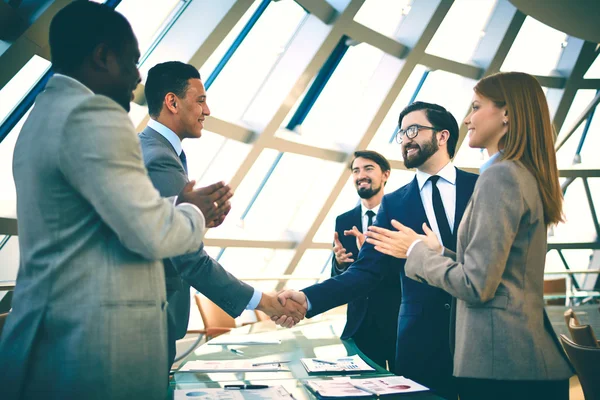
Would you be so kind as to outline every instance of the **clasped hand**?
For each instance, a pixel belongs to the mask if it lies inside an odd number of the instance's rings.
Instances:
[[[289,328],[295,325],[304,318],[307,310],[306,302],[286,301],[281,301],[279,295],[283,292],[268,294],[264,292],[257,308],[258,310],[262,311],[266,314],[279,325]]]
[[[410,228],[403,225],[396,220],[392,220],[391,225],[398,230],[394,231],[375,226],[370,226],[365,234],[367,237],[366,242],[373,245],[376,251],[398,258],[407,258],[407,252],[412,243],[417,240],[421,240],[431,249],[437,252],[441,252],[442,247],[435,233],[424,223],[422,227],[426,235],[420,235]]]
[[[177,198],[177,204],[185,202],[196,205],[201,211],[205,219],[207,228],[217,227],[222,224],[231,208],[231,204],[229,200],[233,195],[232,189],[221,181],[206,187],[194,189],[195,181],[190,181],[185,186]]]

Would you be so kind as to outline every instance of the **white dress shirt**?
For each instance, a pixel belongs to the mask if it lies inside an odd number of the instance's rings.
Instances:
[[[451,232],[453,233],[454,227],[456,203],[456,169],[450,161],[446,166],[439,171],[436,175],[440,176],[437,185],[442,201]],[[442,240],[434,211],[432,199],[432,182],[428,180],[432,175],[417,169],[416,177],[420,191],[420,195],[425,212],[431,229],[436,235],[443,247],[445,245]],[[413,242],[409,247],[407,251],[407,257],[414,246],[420,239]]]
[[[150,119],[147,126],[154,130],[166,139],[172,145],[178,156],[180,156],[182,151],[182,144],[179,138],[172,130],[161,123],[153,119]],[[254,288],[254,293],[245,309],[252,310],[256,309],[260,301],[262,296],[262,292]]]
[[[368,215],[366,214],[369,210],[365,205],[361,203],[361,208],[362,228],[362,232],[365,233],[368,231]],[[380,204],[371,209],[369,209],[376,214],[373,218],[373,224],[375,223],[377,214],[379,210],[380,206]]]

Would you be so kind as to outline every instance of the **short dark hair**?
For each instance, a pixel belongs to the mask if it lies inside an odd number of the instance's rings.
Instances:
[[[107,5],[81,0],[77,0],[67,5],[58,12],[51,21],[49,32],[49,41],[53,68],[58,72],[72,72],[82,65],[86,57],[90,56],[98,45],[105,44],[115,51],[121,51],[124,39],[128,37],[135,37],[132,29],[126,18]]]
[[[408,114],[417,111],[424,110],[427,118],[433,127],[439,130],[448,130],[450,135],[447,144],[447,150],[450,158],[453,158],[455,153],[459,134],[459,129],[458,124],[454,116],[443,107],[439,105],[435,104],[417,101],[409,105],[401,111],[398,122],[398,126],[401,127],[403,118]]]
[[[162,109],[164,99],[167,93],[173,93],[181,98],[185,96],[189,85],[189,79],[200,79],[200,75],[198,70],[194,66],[177,61],[171,61],[155,65],[149,70],[145,87],[145,94],[148,106],[150,116],[155,118],[159,116]]]
[[[364,150],[360,151],[354,151],[354,157],[349,165],[350,170],[352,170],[354,161],[358,158],[364,158],[372,161],[379,165],[382,171],[383,172],[390,171],[391,167],[389,162],[384,156],[377,152],[369,150]]]

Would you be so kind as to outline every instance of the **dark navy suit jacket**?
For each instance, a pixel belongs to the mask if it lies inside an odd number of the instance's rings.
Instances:
[[[401,296],[401,289],[398,272],[389,268],[384,279],[367,295],[354,300],[348,303],[347,320],[345,328],[342,334],[342,339],[354,338],[356,343],[361,350],[374,361],[385,367],[385,359],[393,366],[395,358],[397,319]],[[344,236],[344,230],[350,230],[354,226],[362,231],[361,205],[357,207],[337,217],[335,229],[338,234],[339,239],[346,251],[351,253],[355,260],[359,253],[355,236]],[[341,275],[348,267],[341,269],[333,256],[332,265],[332,276]]]
[[[402,283],[402,298],[398,321],[395,373],[416,380],[437,391],[445,397],[456,397],[451,377],[452,373],[452,359],[449,343],[449,326],[451,298],[446,292],[431,286],[408,279],[404,273],[404,261],[378,252],[371,244],[365,243],[362,248],[356,261],[342,274],[302,290],[308,298],[312,307],[308,315],[310,317],[369,294],[392,271],[399,275]],[[392,230],[391,220],[394,219],[422,234],[422,223],[428,222],[421,200],[416,176],[410,183],[383,198],[376,220],[375,225]],[[457,169],[455,222],[453,232],[456,235],[460,221],[474,189],[477,176]]]

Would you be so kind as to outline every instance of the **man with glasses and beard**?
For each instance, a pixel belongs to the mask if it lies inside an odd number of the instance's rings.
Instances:
[[[404,270],[405,261],[385,254],[370,243],[370,237],[378,238],[374,232],[368,231],[366,240],[355,262],[342,274],[298,292],[291,290],[280,293],[281,302],[291,299],[307,305],[309,317],[369,294],[385,278],[388,270],[392,270],[399,274],[402,285],[402,296],[398,321],[395,372],[425,385],[446,399],[457,399],[456,384],[452,376],[453,366],[451,351],[453,344],[452,299],[446,292],[429,285],[423,280],[419,282],[406,278]],[[438,105],[416,101],[404,109],[399,116],[399,130],[395,139],[401,144],[405,166],[417,169],[416,176],[410,183],[383,197],[376,219],[375,226],[394,231],[391,222],[395,220],[423,235],[423,224],[429,225],[446,248],[455,250],[457,228],[471,196],[477,179],[476,175],[459,170],[453,166],[451,159],[455,153],[459,131],[455,118],[444,108]],[[391,320],[396,316],[388,315]]]
[[[361,200],[357,207],[337,217],[336,221],[332,262],[332,277],[342,274],[354,260],[363,244],[368,226],[374,223],[384,192],[384,187],[390,175],[390,164],[385,157],[374,151],[356,151],[350,167],[357,192]],[[341,337],[343,339],[352,338],[363,353],[378,364],[384,367],[388,364],[390,371],[394,370],[397,322],[397,318],[401,295],[398,272],[388,270],[385,278],[367,295],[352,301],[348,304],[346,325]]]

